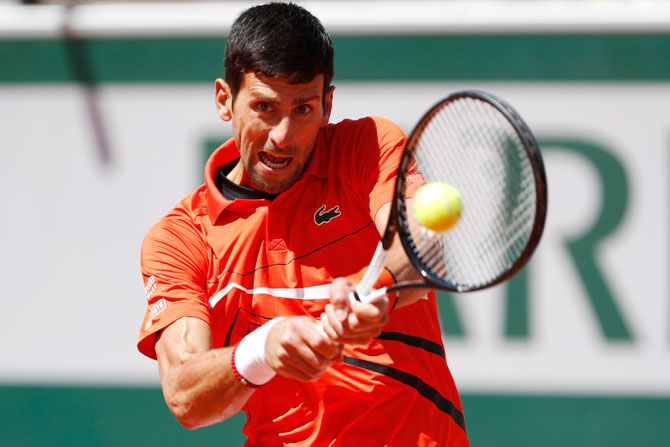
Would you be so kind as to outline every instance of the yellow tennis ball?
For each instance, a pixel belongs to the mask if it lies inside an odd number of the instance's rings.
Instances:
[[[462,208],[461,194],[456,188],[448,184],[440,182],[431,182],[420,187],[415,194],[413,203],[414,213],[417,221],[424,227],[436,232],[443,232],[448,230],[455,225],[460,216]]]

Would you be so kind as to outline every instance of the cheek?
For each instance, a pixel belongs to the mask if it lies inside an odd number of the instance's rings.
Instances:
[[[263,127],[263,126],[254,120],[249,119],[245,120],[241,118],[236,124],[235,138],[241,151],[245,150],[248,152],[258,147],[262,148],[264,144],[266,132]]]
[[[244,127],[240,128],[235,140],[240,151],[240,156],[246,161],[248,165],[254,165],[258,160],[258,153],[264,149],[267,137],[267,133],[260,127],[247,124]]]
[[[247,119],[243,127],[246,138],[251,139],[258,140],[262,140],[268,132],[267,127],[264,122],[258,119]]]

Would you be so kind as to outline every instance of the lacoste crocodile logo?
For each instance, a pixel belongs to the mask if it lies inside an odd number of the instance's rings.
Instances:
[[[314,220],[317,225],[319,225],[330,222],[333,219],[341,215],[341,213],[339,210],[339,204],[330,209],[326,211],[326,205],[321,206],[316,212],[314,216]]]

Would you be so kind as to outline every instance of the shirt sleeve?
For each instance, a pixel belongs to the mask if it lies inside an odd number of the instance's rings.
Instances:
[[[139,351],[150,358],[156,359],[155,345],[157,333],[183,316],[199,318],[211,325],[210,311],[206,295],[207,245],[187,217],[171,215],[161,220],[150,229],[142,244],[140,264],[147,304],[139,334],[138,347]]]
[[[381,207],[392,200],[395,186],[395,181],[402,156],[407,140],[405,133],[396,125],[387,119],[379,117],[371,117],[373,126],[364,126],[365,136],[359,140],[363,143],[357,150],[356,177],[362,182],[361,189],[367,193],[369,197],[370,214],[373,220]],[[411,165],[407,179],[407,187],[406,196],[411,197],[417,188],[423,181],[417,176],[413,175],[416,167]]]

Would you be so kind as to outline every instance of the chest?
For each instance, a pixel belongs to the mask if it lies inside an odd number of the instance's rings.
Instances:
[[[213,313],[218,320],[231,322],[236,319],[248,320],[249,328],[277,315],[305,314],[318,316],[328,299],[328,286],[334,278],[354,273],[367,264],[379,238],[378,233],[371,218],[367,200],[337,183],[315,178],[309,181],[303,181],[271,202],[253,207],[238,207],[224,211],[223,220],[219,225],[208,227],[206,238],[211,249],[208,293]]]

